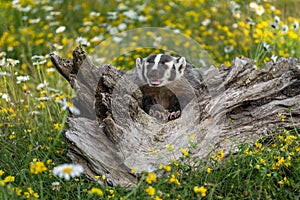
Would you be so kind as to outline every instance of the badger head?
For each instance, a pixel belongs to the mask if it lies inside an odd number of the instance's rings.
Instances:
[[[145,82],[151,87],[159,87],[167,85],[174,81],[179,79],[183,76],[185,68],[186,68],[186,61],[184,57],[174,57],[169,55],[161,54],[157,54],[144,58],[137,58],[136,61],[136,68],[139,79],[140,79]]]

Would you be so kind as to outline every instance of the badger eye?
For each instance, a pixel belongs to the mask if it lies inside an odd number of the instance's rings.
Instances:
[[[173,64],[172,70],[176,70],[175,64],[174,66]]]

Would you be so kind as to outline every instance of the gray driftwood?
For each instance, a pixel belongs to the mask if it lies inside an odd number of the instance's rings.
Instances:
[[[274,64],[271,60],[260,70],[255,69],[253,61],[246,58],[235,58],[230,69],[223,66],[202,71],[203,77],[200,88],[189,88],[193,91],[194,97],[184,110],[180,118],[166,123],[161,122],[147,115],[140,107],[142,94],[138,87],[131,80],[131,76],[109,65],[97,66],[93,65],[83,50],[78,46],[73,52],[73,59],[64,59],[54,54],[50,54],[51,60],[59,72],[70,84],[76,93],[74,104],[80,111],[80,115],[77,116],[70,114],[67,120],[69,128],[63,132],[69,146],[69,151],[68,155],[72,160],[85,166],[85,174],[92,179],[97,175],[105,174],[110,185],[126,185],[136,183],[136,178],[130,169],[135,168],[139,171],[148,171],[155,170],[159,165],[168,163],[171,159],[181,157],[180,148],[188,148],[191,134],[195,136],[195,140],[198,144],[191,155],[200,158],[205,158],[213,149],[222,149],[227,152],[242,142],[252,142],[260,137],[275,133],[276,130],[284,128],[290,129],[295,127],[300,129],[300,60],[293,58],[281,58]],[[279,118],[278,113],[286,114],[285,123]],[[166,148],[166,144],[175,145],[173,150]]]

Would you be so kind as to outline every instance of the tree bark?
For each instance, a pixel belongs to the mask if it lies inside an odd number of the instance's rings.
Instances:
[[[142,93],[138,86],[132,80],[132,75],[108,65],[94,66],[80,46],[73,51],[73,59],[63,59],[53,53],[50,54],[51,60],[59,72],[70,84],[77,94],[72,103],[81,111],[79,115],[70,114],[67,120],[69,128],[64,131],[64,137],[68,141],[69,149],[68,155],[74,162],[81,163],[85,168],[85,174],[92,179],[97,175],[105,174],[110,185],[128,185],[137,183],[135,175],[131,173],[131,169],[135,167],[138,171],[151,171],[157,169],[160,164],[165,164],[181,156],[180,148],[189,149],[192,134],[198,145],[192,151],[191,155],[200,159],[210,155],[216,149],[228,152],[242,142],[252,142],[261,137],[273,134],[282,129],[300,129],[300,60],[296,58],[281,58],[275,63],[271,60],[261,69],[256,69],[252,60],[247,58],[235,58],[230,68],[223,65],[217,68],[212,67],[207,70],[201,72],[203,78],[197,86],[190,84],[188,90],[192,91],[193,97],[184,109],[178,119],[166,122],[162,122],[150,116],[141,109]],[[278,116],[279,112],[286,117],[284,121]],[[194,69],[190,73],[196,73],[200,69]]]

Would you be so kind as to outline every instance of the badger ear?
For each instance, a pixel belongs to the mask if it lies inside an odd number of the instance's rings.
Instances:
[[[185,57],[180,57],[178,58],[177,58],[176,62],[176,66],[178,66],[178,71],[181,73],[183,73],[186,67],[186,61]]]
[[[143,58],[137,58],[136,61],[136,68],[141,69],[143,64]]]

